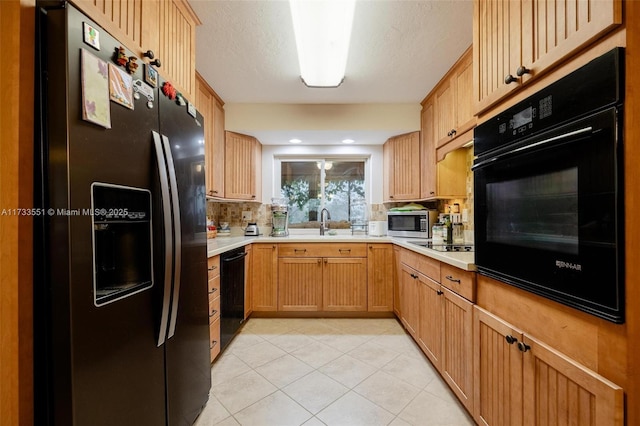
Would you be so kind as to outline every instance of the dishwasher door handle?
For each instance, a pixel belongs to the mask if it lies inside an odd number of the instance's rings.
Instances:
[[[233,257],[227,258],[223,258],[222,261],[225,262],[230,262],[238,260],[247,256],[247,253],[245,252],[241,253],[240,254]]]

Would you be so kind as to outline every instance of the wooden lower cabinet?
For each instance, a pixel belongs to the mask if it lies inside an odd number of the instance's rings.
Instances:
[[[252,290],[252,311],[276,311],[278,304],[278,252],[276,244],[268,243],[254,243],[252,246],[252,257],[251,280]]]
[[[445,380],[464,406],[472,413],[473,406],[473,303],[443,287],[441,296],[443,325],[442,329],[443,339],[442,363],[440,369]]]
[[[415,338],[417,334],[419,319],[419,284],[417,271],[410,267],[402,263],[400,273],[399,291],[400,305],[400,317],[401,321],[409,333]]]
[[[278,263],[278,311],[317,311],[322,310],[323,284],[322,258],[279,258]]]
[[[401,248],[394,245],[393,248],[393,306],[393,311],[397,317],[400,317],[400,294],[399,290],[400,286],[401,258]]]
[[[389,244],[368,244],[367,290],[367,299],[368,297],[367,310],[370,312],[392,312],[394,308],[394,279],[395,271],[393,246]]]
[[[322,285],[322,305],[324,311],[367,311],[367,258],[323,258]]]
[[[252,291],[253,287],[252,282],[253,277],[251,272],[253,267],[253,249],[251,245],[247,245],[244,252],[248,254],[245,258],[245,274],[244,309],[244,318],[245,320],[249,317],[252,312]]]
[[[210,357],[212,363],[220,352],[220,266],[220,256],[215,256],[208,259],[208,278],[209,316],[210,338]]]
[[[418,276],[419,283],[418,290],[419,298],[419,315],[417,335],[417,342],[425,354],[439,371],[442,365],[443,335],[443,315],[442,292],[440,284],[420,273]]]
[[[517,329],[498,317],[476,306],[473,315],[474,345],[475,349],[474,360],[475,383],[474,388],[474,418],[480,425],[505,426],[532,425],[556,425],[573,424],[622,426],[624,422],[623,389],[603,377],[543,343]]]

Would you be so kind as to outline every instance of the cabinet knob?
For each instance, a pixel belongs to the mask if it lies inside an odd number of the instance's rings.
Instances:
[[[519,78],[525,74],[530,74],[531,72],[531,70],[523,66],[521,66],[517,68],[516,73]]]
[[[517,342],[517,339],[510,335],[506,335],[505,338],[506,342],[509,344],[513,344]]]
[[[155,56],[152,50],[147,50],[147,51],[143,53],[143,56],[148,58],[150,59],[154,59]]]
[[[447,134],[447,136],[451,137],[455,135],[457,133],[455,129],[450,130]]]
[[[254,199],[256,198],[256,195],[252,195],[251,198]]]
[[[217,269],[217,266],[213,266],[207,269],[210,271],[215,271],[213,270]]]
[[[529,349],[530,351],[530,346],[522,342],[518,342],[518,349],[522,352],[527,352]]]
[[[328,264],[328,259],[326,258],[324,258],[324,263],[327,264]]]
[[[391,199],[395,197],[392,195],[389,196],[390,200]]]
[[[156,66],[154,67],[160,68],[161,66],[161,61],[158,59],[156,59],[152,61],[151,60],[150,65]]]
[[[509,84],[518,80],[517,78],[510,74],[508,74],[505,78],[504,80],[505,84]]]
[[[430,195],[435,195],[435,192],[434,191],[430,191]]]
[[[318,259],[317,262],[318,265],[321,265],[321,259]]]
[[[440,290],[437,290],[436,294],[439,296],[444,294],[444,292]]]

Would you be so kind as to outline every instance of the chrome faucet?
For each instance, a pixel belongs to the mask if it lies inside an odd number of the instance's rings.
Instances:
[[[328,221],[332,219],[331,218],[329,211],[325,208],[324,207],[321,211],[320,216],[320,235],[324,235],[325,230],[329,230]],[[326,211],[326,219],[324,214]]]

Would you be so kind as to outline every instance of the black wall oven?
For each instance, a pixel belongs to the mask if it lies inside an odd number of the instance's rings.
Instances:
[[[624,323],[624,303],[622,113],[624,86],[624,49],[616,48],[477,127],[474,133],[475,159],[474,163],[475,235],[476,262],[479,273],[499,280],[617,323]]]

